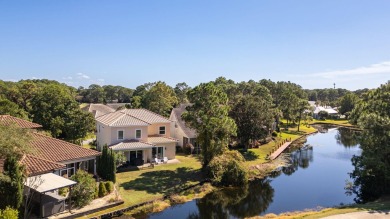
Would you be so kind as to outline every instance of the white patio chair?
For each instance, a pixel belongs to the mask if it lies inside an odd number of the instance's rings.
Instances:
[[[156,165],[157,164],[161,164],[161,162],[158,158],[154,158],[155,160]]]
[[[168,162],[168,158],[166,157],[164,157],[163,160],[164,163],[167,163]]]

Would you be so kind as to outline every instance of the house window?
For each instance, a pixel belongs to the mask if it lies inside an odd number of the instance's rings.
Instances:
[[[141,138],[142,134],[141,130],[136,130],[135,137],[138,138],[136,139]]]
[[[123,130],[119,130],[121,131],[118,131],[118,140],[122,140],[124,138],[124,134]]]
[[[155,158],[162,159],[164,156],[164,147],[155,147],[153,148],[152,149],[152,157]]]
[[[64,177],[70,177],[75,174],[75,164],[73,163],[69,164],[67,164],[66,167],[66,169],[63,169],[60,171],[60,175]]]
[[[159,134],[161,135],[165,135],[166,132],[165,127],[166,126],[160,126],[159,129]]]

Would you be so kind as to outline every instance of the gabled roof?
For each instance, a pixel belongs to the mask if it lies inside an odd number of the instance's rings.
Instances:
[[[121,111],[117,111],[117,112],[110,113],[96,118],[96,121],[103,123],[105,125],[113,127],[136,126],[147,126],[151,124],[144,121],[127,114]]]
[[[158,123],[169,123],[172,121],[158,114],[148,110],[144,109],[125,109],[120,111],[123,112],[134,117],[151,124]]]
[[[178,128],[182,129],[182,130],[188,138],[196,138],[197,135],[195,130],[187,126],[181,116],[182,116],[183,113],[186,112],[186,107],[190,105],[191,104],[182,104],[177,108],[173,108],[172,111],[171,115],[173,114],[176,119],[176,122],[178,126]]]
[[[34,156],[51,161],[58,162],[62,163],[67,161],[97,156],[101,154],[100,152],[93,150],[84,148],[80,146],[64,141],[46,136],[42,134],[36,133],[31,133],[32,137],[31,144],[34,151]]]
[[[134,126],[147,126],[156,123],[169,123],[172,121],[162,116],[148,110],[144,109],[124,109],[119,111],[118,111],[101,116],[96,118],[97,121],[109,126],[115,127]]]
[[[93,114],[95,118],[96,118],[103,115],[113,112],[115,112],[115,109],[103,104],[90,104],[82,108],[82,110],[87,111]]]
[[[54,170],[65,168],[65,166],[66,165],[55,162],[49,160],[43,159],[30,155],[25,155],[20,162],[26,166],[28,175],[37,175],[50,172]]]
[[[6,125],[10,125],[15,124],[21,128],[33,129],[34,128],[42,128],[42,126],[36,123],[31,122],[15,117],[8,115],[0,115],[0,124]]]

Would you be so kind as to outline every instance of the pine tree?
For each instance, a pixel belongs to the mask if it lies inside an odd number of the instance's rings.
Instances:
[[[23,167],[19,165],[18,159],[14,156],[9,156],[6,160],[4,166],[4,177],[1,178],[0,183],[0,196],[2,197],[0,201],[0,208],[4,208],[8,206],[18,210],[22,203],[23,199],[23,182],[24,178],[23,173]]]

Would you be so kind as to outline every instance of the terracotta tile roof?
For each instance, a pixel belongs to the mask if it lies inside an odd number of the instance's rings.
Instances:
[[[31,155],[27,155],[22,158],[21,163],[25,165],[27,169],[28,176],[51,172],[54,170],[61,169],[66,167],[66,165],[55,162],[49,160],[43,159]]]
[[[84,158],[97,156],[101,154],[100,152],[93,150],[84,148],[78,145],[73,144],[68,142],[53,138],[37,133],[31,133],[33,138],[31,142],[32,146],[35,151],[34,156],[51,161],[58,162],[64,162],[72,160]]]
[[[36,128],[41,128],[42,126],[38,124],[31,122],[15,117],[8,115],[0,115],[0,124],[8,125],[15,124],[20,127],[23,128],[31,129]]]
[[[82,110],[87,111],[93,114],[95,118],[96,118],[103,115],[110,113],[115,112],[115,109],[112,108],[106,105],[102,104],[90,104],[82,108]]]
[[[117,112],[110,113],[96,118],[96,121],[100,122],[108,126],[115,127],[135,126],[146,126],[150,125],[150,124],[133,116],[127,114],[121,111],[117,111]]]
[[[145,109],[125,109],[120,111],[123,112],[128,115],[130,115],[141,120],[151,124],[158,123],[169,123],[172,121],[160,115]]]
[[[144,149],[153,148],[154,146],[154,145],[147,142],[143,142],[138,140],[132,139],[134,140],[129,140],[125,141],[109,146],[109,148],[115,151],[120,150],[125,150],[140,149]]]
[[[173,120],[175,120],[178,126],[178,128],[182,129],[182,130],[188,138],[196,138],[197,136],[197,134],[195,130],[187,126],[181,116],[182,116],[183,113],[186,112],[186,107],[190,105],[191,104],[182,104],[177,108],[172,109],[171,118]],[[172,118],[172,115],[174,115],[174,118]]]
[[[177,140],[173,138],[160,136],[149,136],[147,141],[149,141],[147,142],[153,144],[156,145],[154,144],[164,143],[168,143],[177,142]]]

